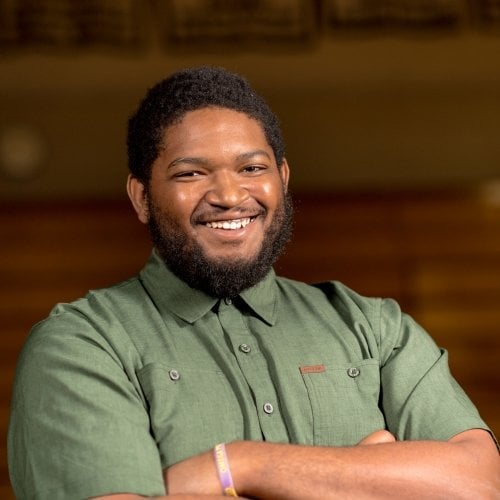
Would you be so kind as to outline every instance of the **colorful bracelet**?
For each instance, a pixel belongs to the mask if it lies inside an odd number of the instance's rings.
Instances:
[[[224,496],[239,497],[235,489],[231,473],[224,443],[220,443],[215,446],[213,451],[214,453],[214,458],[220,482],[223,492]]]

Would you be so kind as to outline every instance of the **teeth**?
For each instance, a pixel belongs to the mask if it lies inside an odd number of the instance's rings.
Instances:
[[[210,228],[222,229],[229,230],[233,230],[243,228],[247,226],[251,222],[251,218],[245,218],[241,219],[237,219],[224,221],[220,221],[206,222],[206,226]]]

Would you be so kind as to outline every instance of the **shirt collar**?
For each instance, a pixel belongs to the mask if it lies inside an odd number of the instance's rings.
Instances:
[[[161,314],[168,312],[172,313],[191,324],[209,312],[219,300],[200,291],[192,288],[170,271],[156,251],[153,251],[146,265],[142,270],[139,277],[158,308]],[[275,272],[271,269],[264,279],[254,286],[243,291],[240,296],[252,311],[268,324],[272,325],[276,322],[277,306],[277,288]]]
[[[278,297],[275,271],[271,269],[263,280],[262,280],[254,286],[243,291],[240,296],[249,307],[260,317],[267,323],[272,326],[276,322],[277,312],[277,303]]]

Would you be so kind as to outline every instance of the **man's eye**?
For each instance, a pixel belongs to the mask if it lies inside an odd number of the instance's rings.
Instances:
[[[266,169],[265,168],[265,167],[261,165],[249,165],[244,168],[243,171],[249,173],[256,173]]]
[[[185,171],[183,172],[177,172],[179,173],[175,174],[175,177],[179,178],[184,177],[192,177],[200,175],[200,173],[195,171]]]

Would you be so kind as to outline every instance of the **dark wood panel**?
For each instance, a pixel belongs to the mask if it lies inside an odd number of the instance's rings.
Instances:
[[[276,266],[279,273],[309,282],[337,278],[364,295],[393,296],[434,336],[436,342],[449,350],[452,371],[470,395],[494,431],[500,434],[500,380],[497,367],[500,353],[500,206],[486,204],[473,193],[440,192],[436,193],[336,193],[321,195],[303,193],[297,195],[295,235],[292,243]],[[16,358],[31,325],[46,316],[56,302],[72,300],[85,294],[87,290],[108,285],[134,274],[141,268],[150,250],[147,233],[126,202],[67,202],[47,204],[0,204],[0,421],[0,437],[5,441],[11,386]],[[3,447],[0,451],[0,498],[12,498],[8,484],[5,451]]]

